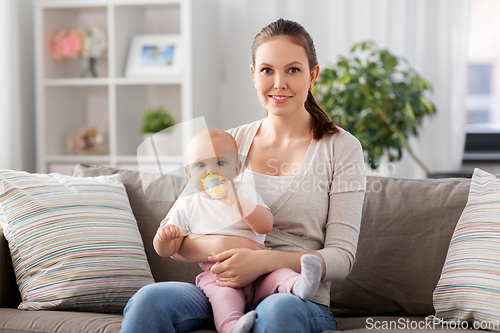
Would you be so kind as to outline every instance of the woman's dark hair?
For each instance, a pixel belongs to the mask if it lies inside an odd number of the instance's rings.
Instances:
[[[308,59],[309,65],[309,69],[312,70],[314,66],[318,65],[315,47],[312,39],[310,35],[303,26],[296,22],[287,20],[281,18],[265,27],[255,36],[252,48],[252,63],[255,68],[255,56],[257,48],[266,41],[271,38],[278,37],[287,37],[294,43],[301,46],[305,49]],[[304,106],[307,111],[312,117],[313,124],[312,125],[313,137],[317,140],[321,139],[324,133],[328,133],[333,134],[339,131],[337,127],[331,120],[327,113],[321,108],[309,90]]]

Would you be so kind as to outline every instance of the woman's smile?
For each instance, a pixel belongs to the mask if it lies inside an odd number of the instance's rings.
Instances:
[[[285,103],[291,99],[292,97],[293,96],[279,95],[268,95],[268,97],[276,103],[279,104]]]

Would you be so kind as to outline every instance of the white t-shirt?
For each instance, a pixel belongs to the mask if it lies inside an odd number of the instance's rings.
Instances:
[[[260,194],[263,200],[267,205],[270,208],[274,203],[285,191],[288,188],[294,177],[295,176],[274,176],[258,173],[253,171],[249,169],[245,169],[241,176],[242,181],[247,181],[250,183],[254,182],[256,191]]]
[[[219,200],[214,200],[205,198],[198,192],[192,194],[178,199],[161,224],[173,224],[179,227],[180,231],[186,236],[191,233],[198,234],[214,234],[245,237],[264,245],[265,235],[256,233],[248,224],[241,219],[239,214],[234,210]],[[245,182],[234,181],[238,196],[243,197],[258,205],[262,206],[269,209],[253,187]]]

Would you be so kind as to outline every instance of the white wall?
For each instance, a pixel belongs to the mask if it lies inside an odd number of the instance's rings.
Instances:
[[[251,47],[254,37],[263,27],[281,17],[301,23],[311,35],[315,43],[320,68],[337,61],[338,55],[347,55],[352,45],[357,42],[368,39],[375,40],[382,48],[391,44],[391,50],[397,54],[412,54],[415,48],[416,40],[409,40],[395,45],[394,41],[402,40],[402,36],[408,35],[408,30],[415,29],[416,21],[415,15],[409,15],[414,10],[406,11],[407,15],[391,20],[392,25],[401,25],[400,29],[393,29],[387,34],[389,24],[388,13],[409,7],[416,11],[418,0],[359,0],[355,1],[334,0],[217,0],[220,9],[219,22],[222,77],[220,127],[227,128],[261,118],[265,113],[258,101],[250,74],[249,67],[251,60]],[[371,23],[357,25],[356,22],[369,22]],[[409,58],[410,63],[414,63],[416,59]]]
[[[265,115],[265,111],[258,100],[251,77],[249,67],[251,60],[251,47],[254,37],[263,27],[281,17],[299,22],[308,30],[315,42],[320,66],[335,60],[336,54],[348,52],[350,40],[349,32],[342,30],[342,26],[346,18],[339,14],[344,12],[344,8],[337,8],[345,5],[344,1],[306,0],[216,0],[219,5],[220,57],[221,64],[221,107],[219,119],[219,126],[223,128],[229,128],[259,119]],[[338,30],[338,34],[332,40],[332,31]],[[360,13],[368,13],[368,9],[360,9]]]

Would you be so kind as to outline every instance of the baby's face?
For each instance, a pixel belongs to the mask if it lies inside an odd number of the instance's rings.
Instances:
[[[241,162],[238,162],[238,157],[236,148],[228,139],[217,137],[210,140],[206,135],[202,135],[193,139],[188,145],[186,155],[187,162],[186,173],[199,192],[205,193],[202,179],[211,174],[215,174],[223,177],[226,182],[235,178],[239,173],[241,166]]]

